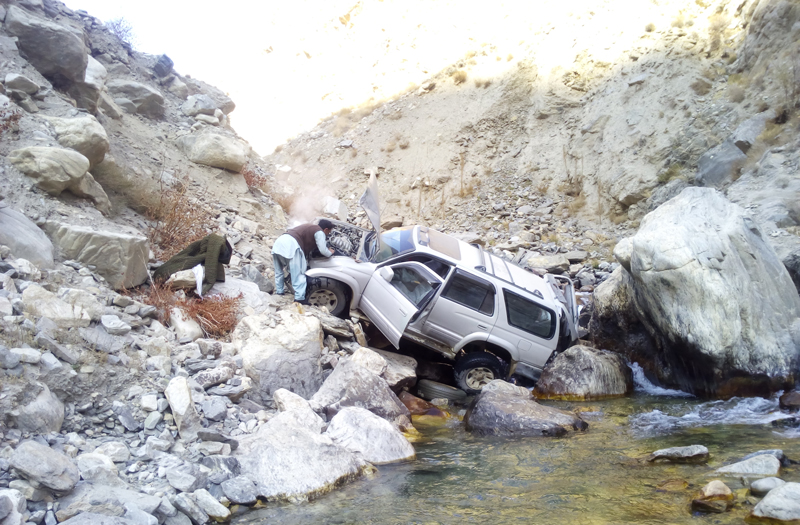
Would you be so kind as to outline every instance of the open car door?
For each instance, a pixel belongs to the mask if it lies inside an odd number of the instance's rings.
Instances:
[[[420,262],[403,262],[379,268],[371,277],[363,292],[358,306],[397,349],[401,338],[408,324],[432,299],[442,284],[441,278]]]

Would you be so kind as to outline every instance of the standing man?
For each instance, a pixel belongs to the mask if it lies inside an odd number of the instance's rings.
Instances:
[[[295,227],[278,237],[272,249],[275,274],[275,286],[276,294],[282,295],[284,291],[284,269],[288,267],[294,292],[295,301],[304,304],[308,304],[306,297],[306,280],[305,273],[307,266],[307,259],[315,246],[323,256],[330,257],[334,253],[326,247],[326,236],[330,234],[334,223],[322,218],[317,225],[309,223]]]

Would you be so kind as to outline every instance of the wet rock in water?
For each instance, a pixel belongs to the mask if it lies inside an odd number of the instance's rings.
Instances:
[[[9,463],[23,478],[37,483],[58,493],[63,493],[71,491],[80,478],[79,470],[73,462],[65,455],[35,441],[23,441],[13,452]]]
[[[245,373],[256,384],[261,397],[271,397],[274,391],[280,388],[284,388],[306,398],[312,396],[320,387],[323,381],[322,368],[319,362],[322,352],[323,335],[319,320],[312,316],[304,316],[286,311],[280,311],[280,323],[270,328],[270,322],[275,325],[274,318],[266,314],[246,317],[240,321],[232,335],[232,340],[242,357]]]
[[[800,391],[794,390],[795,391],[788,392],[782,395],[779,400],[780,406],[783,409],[792,411],[796,411],[800,410]]]
[[[258,491],[256,485],[248,478],[244,476],[238,476],[222,482],[221,487],[225,495],[233,504],[248,505],[252,505],[257,501],[258,495]]]
[[[622,357],[618,354],[582,345],[576,345],[559,354],[544,370],[535,387],[534,394],[537,398],[581,400],[610,398],[628,395],[633,391],[633,383],[632,372]]]
[[[770,492],[773,489],[786,484],[785,480],[775,477],[768,477],[753,481],[750,485],[750,491],[757,496],[763,496]]]
[[[734,494],[726,484],[719,480],[713,480],[702,488],[692,501],[691,506],[692,510],[699,512],[721,513],[730,509],[733,505],[735,498]]]
[[[534,436],[548,436],[553,437],[565,435],[569,430],[584,430],[589,427],[583,420],[574,414],[538,404],[527,389],[515,386],[501,380],[493,380],[482,389],[465,416],[466,430],[488,435],[523,437]]]
[[[719,397],[738,395],[764,395],[793,386],[800,356],[795,338],[800,328],[800,299],[787,271],[758,228],[739,206],[732,204],[714,189],[690,187],[645,217],[638,232],[631,238],[629,258],[622,249],[614,251],[623,266],[629,268],[633,280],[634,300],[639,318],[649,322],[660,351],[654,369],[665,384],[678,384],[682,389],[696,394]]]
[[[747,460],[757,456],[764,455],[769,455],[773,456],[778,459],[782,467],[789,467],[792,463],[790,459],[784,454],[783,450],[779,449],[769,449],[765,450],[760,450],[750,454],[746,455],[742,460]]]
[[[707,461],[709,457],[709,451],[705,446],[699,445],[693,445],[682,447],[674,447],[658,450],[652,453],[647,459],[650,462],[662,460],[677,463],[703,463]]]
[[[415,458],[415,451],[413,447],[398,429],[387,421],[377,416],[368,410],[357,407],[347,407],[338,412],[330,422],[325,433],[337,444],[353,452],[359,453],[363,458],[373,464],[383,464],[409,460]]]
[[[269,499],[278,499],[299,502],[328,492],[340,484],[357,478],[370,468],[368,463],[361,457],[337,445],[327,436],[305,426],[302,419],[298,420],[297,411],[291,410],[277,415],[260,428],[256,434],[242,438],[236,455],[241,465],[242,473],[257,484],[260,496]]]
[[[763,454],[717,469],[715,472],[719,474],[748,476],[757,477],[772,477],[777,476],[780,471],[781,465],[780,461],[774,456],[769,454]]]
[[[418,415],[440,416],[442,417],[446,415],[444,412],[435,405],[431,403],[413,395],[403,390],[398,396],[400,400],[408,409],[412,416]]]
[[[345,407],[354,406],[364,408],[391,422],[401,429],[410,426],[410,414],[391,389],[384,379],[350,359],[336,367],[319,390],[313,395],[309,401],[314,410],[324,410],[329,419],[333,418],[338,411]]]
[[[800,483],[787,483],[770,491],[755,507],[751,513],[745,520],[749,523],[763,523],[773,525],[781,523],[796,523],[800,522]]]

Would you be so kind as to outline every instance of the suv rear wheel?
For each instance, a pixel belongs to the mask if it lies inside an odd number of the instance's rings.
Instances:
[[[332,315],[339,317],[346,313],[347,306],[347,302],[344,285],[336,280],[325,278],[319,278],[310,283],[307,299],[310,305],[320,307],[325,306]]]
[[[478,394],[484,386],[495,379],[503,379],[507,365],[503,360],[491,353],[483,351],[466,354],[456,361],[454,369],[455,374],[455,378],[457,385],[469,394]]]

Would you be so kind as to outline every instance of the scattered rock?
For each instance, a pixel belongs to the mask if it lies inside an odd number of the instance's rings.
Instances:
[[[9,463],[18,473],[26,479],[37,483],[57,493],[65,493],[71,491],[79,480],[80,476],[79,470],[68,457],[46,446],[34,441],[23,441],[13,452]]]
[[[575,345],[559,354],[544,370],[535,387],[534,394],[537,398],[550,399],[564,399],[579,400],[613,398],[628,395],[633,391],[633,383],[632,372],[622,357],[618,354],[582,345]]]
[[[693,445],[682,447],[673,447],[665,449],[661,449],[654,452],[646,459],[651,462],[665,460],[669,462],[680,463],[703,463],[707,461],[709,457],[709,451],[705,446],[699,445]]]

